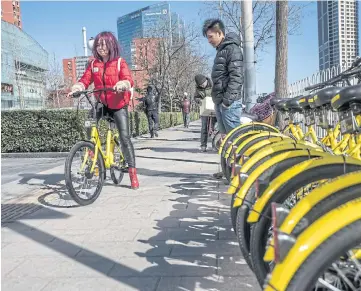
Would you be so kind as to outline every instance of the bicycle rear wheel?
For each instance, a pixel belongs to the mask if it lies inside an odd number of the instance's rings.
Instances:
[[[124,177],[124,173],[128,170],[126,166],[119,142],[116,138],[114,138],[115,144],[113,155],[115,165],[110,167],[110,175],[113,182],[113,183],[117,185],[120,184]]]
[[[360,290],[361,286],[361,279],[356,275],[361,273],[361,261],[357,259],[353,260],[341,261],[340,258],[349,252],[352,248],[360,248],[361,240],[360,234],[361,232],[361,220],[358,220],[347,226],[336,233],[328,239],[315,250],[299,268],[288,285],[286,291],[299,291],[322,290],[335,290],[339,291],[348,290]],[[333,289],[327,288],[325,284],[333,285],[326,281],[331,277],[326,273],[330,273],[339,280],[338,284],[340,288],[333,286]],[[351,289],[350,283],[353,285]],[[354,274],[353,278],[350,277]],[[345,280],[347,278],[347,283]]]
[[[220,147],[221,142],[221,138],[222,136],[220,132],[218,131],[217,131],[212,139],[212,148],[218,152]]]
[[[91,204],[99,197],[104,183],[104,179],[105,167],[103,158],[99,152],[97,157],[94,157],[95,147],[93,143],[86,141],[80,141],[73,146],[68,155],[65,164],[65,181],[68,192],[74,201],[83,206]],[[97,158],[93,173],[91,170],[93,164],[94,158]],[[76,161],[80,158],[80,163],[79,167],[76,167]],[[84,187],[92,186],[91,189],[85,188]],[[75,169],[72,169],[74,165]]]

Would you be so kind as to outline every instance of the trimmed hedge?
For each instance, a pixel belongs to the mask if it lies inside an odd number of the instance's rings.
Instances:
[[[2,111],[1,126],[1,141],[2,153],[18,152],[67,152],[78,141],[86,138],[84,123],[88,115],[88,110],[79,110],[78,115],[76,110],[62,109],[58,110],[42,110]],[[148,133],[148,123],[146,115],[142,112],[130,112],[130,129],[133,137]],[[160,129],[171,127],[183,123],[182,112],[172,113],[166,112],[160,114]],[[100,128],[101,135],[104,136],[107,128],[107,123],[102,121]],[[199,114],[195,113],[191,113],[191,120],[195,120],[199,119]]]

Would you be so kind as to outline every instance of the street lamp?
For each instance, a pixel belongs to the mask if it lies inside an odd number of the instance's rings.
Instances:
[[[90,51],[91,49],[91,52],[94,44],[94,38],[92,37],[88,40],[87,44]]]

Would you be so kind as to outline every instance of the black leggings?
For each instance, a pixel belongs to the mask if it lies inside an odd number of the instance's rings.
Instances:
[[[130,168],[135,168],[136,164],[135,163],[135,157],[134,148],[130,138],[128,106],[124,107],[120,109],[111,109],[103,105],[98,104],[96,112],[96,117],[98,121],[104,114],[109,114],[109,116],[114,118],[115,124],[117,128],[119,133],[120,141],[121,146],[124,157]]]

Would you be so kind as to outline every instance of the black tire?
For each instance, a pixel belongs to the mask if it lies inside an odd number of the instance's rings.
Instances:
[[[251,261],[250,265],[253,270],[253,263],[251,259],[251,254],[250,250],[251,248],[250,244],[251,238],[251,225],[247,221],[248,215],[250,210],[252,206],[256,201],[255,192],[255,183],[253,183],[249,190],[241,207],[241,210],[238,210],[236,222],[237,236],[240,248],[244,258],[247,262]],[[259,185],[259,193],[261,197],[263,191],[265,191],[269,183],[274,179],[280,174],[292,166],[301,162],[308,159],[308,156],[306,157],[296,157],[285,160],[280,162],[273,166],[271,175],[268,183]],[[262,174],[268,174],[266,172]]]
[[[84,199],[78,196],[73,186],[71,175],[71,166],[75,153],[83,147],[86,147],[90,149],[95,153],[95,147],[93,143],[86,141],[80,141],[73,146],[70,151],[65,163],[65,183],[68,191],[73,200],[80,205],[85,206],[94,203],[99,196],[101,192],[104,182],[104,176],[105,168],[104,161],[99,151],[98,156],[99,177],[100,181],[97,186],[93,196],[89,199]]]
[[[259,137],[249,142],[242,148],[238,154],[238,155],[242,156],[250,147],[259,142],[263,140],[269,139],[269,136],[262,136],[264,137]],[[231,181],[232,169],[233,168],[227,165],[226,176],[226,180]],[[229,156],[226,163],[228,162],[228,159],[233,158]]]
[[[234,208],[233,205],[234,199],[235,201],[235,196],[236,196],[240,189],[240,187],[237,187],[235,194],[232,195],[231,210],[231,219],[233,228],[236,234],[236,223],[237,217],[238,207]],[[290,150],[283,150],[285,151],[276,152],[272,153],[272,154],[261,159],[256,163],[250,169],[246,174],[249,175],[259,166],[261,165],[268,160],[277,155],[282,153],[292,151]],[[293,150],[297,150],[299,149],[295,149]],[[236,161],[239,162],[239,161],[240,160]]]
[[[314,287],[317,281],[332,264],[334,262],[352,248],[357,247],[361,244],[361,220],[358,220],[347,226],[331,236],[316,249],[303,263],[299,268],[291,280],[287,287],[286,291],[307,291],[314,290]]]
[[[309,226],[321,217],[332,210],[350,201],[361,197],[361,183],[333,193],[325,199],[322,200],[311,209],[303,218],[307,220]],[[296,237],[300,235],[304,230],[300,227],[296,226],[291,234]]]
[[[116,169],[113,167],[110,168],[110,172],[111,178],[114,184],[118,185],[119,184],[120,184],[124,177],[124,172],[122,169],[126,165],[118,163],[120,164],[117,166],[121,169]],[[115,138],[114,140],[115,142],[117,147],[120,149],[120,145],[118,141]],[[115,158],[115,153],[113,153],[114,155]]]
[[[227,161],[227,160],[222,154],[221,159],[221,166],[223,174],[226,178],[229,183],[231,179],[231,176],[232,168],[228,166]],[[259,134],[257,131],[257,133],[255,132],[254,134],[245,136],[239,139],[235,144],[235,146],[239,146],[243,141],[249,138],[254,135]]]
[[[238,207],[233,207],[234,201],[237,194],[237,193],[233,194],[232,196],[230,208],[230,211],[232,226],[235,233],[235,234],[237,233],[236,230],[236,221],[238,209]]]
[[[120,184],[124,177],[124,172],[120,171],[119,170],[117,174],[115,170],[112,166],[110,169],[111,180],[112,178],[113,183],[117,185]]]
[[[249,227],[245,228],[245,223],[238,223],[238,221],[242,221],[242,222],[246,221],[249,213],[249,208],[250,208],[248,203],[244,202],[243,205],[237,208],[236,227],[236,232],[237,238],[241,252],[244,258],[248,265],[251,269],[253,272],[253,267],[251,257],[250,259],[249,244],[249,239],[250,235],[249,231]]]
[[[254,124],[252,123],[246,126],[242,127],[241,127],[236,130],[226,139],[225,143],[226,145],[228,141],[232,141],[237,137],[249,131],[254,131],[258,130],[263,131],[278,132],[278,131],[272,128],[259,124]],[[226,166],[227,166],[226,162],[224,158],[224,155],[227,149],[226,147],[223,147],[220,155],[221,157],[221,165],[223,174],[226,175]]]
[[[258,281],[262,286],[267,274],[270,270],[269,263],[262,261],[265,253],[268,237],[268,232],[272,222],[271,219],[271,202],[283,203],[297,190],[312,183],[325,179],[331,179],[337,177],[346,173],[356,171],[361,169],[361,166],[355,165],[348,165],[345,169],[343,164],[333,164],[331,165],[325,165],[307,170],[287,181],[276,191],[266,205],[258,222],[252,225],[251,229],[250,250],[255,273]]]

